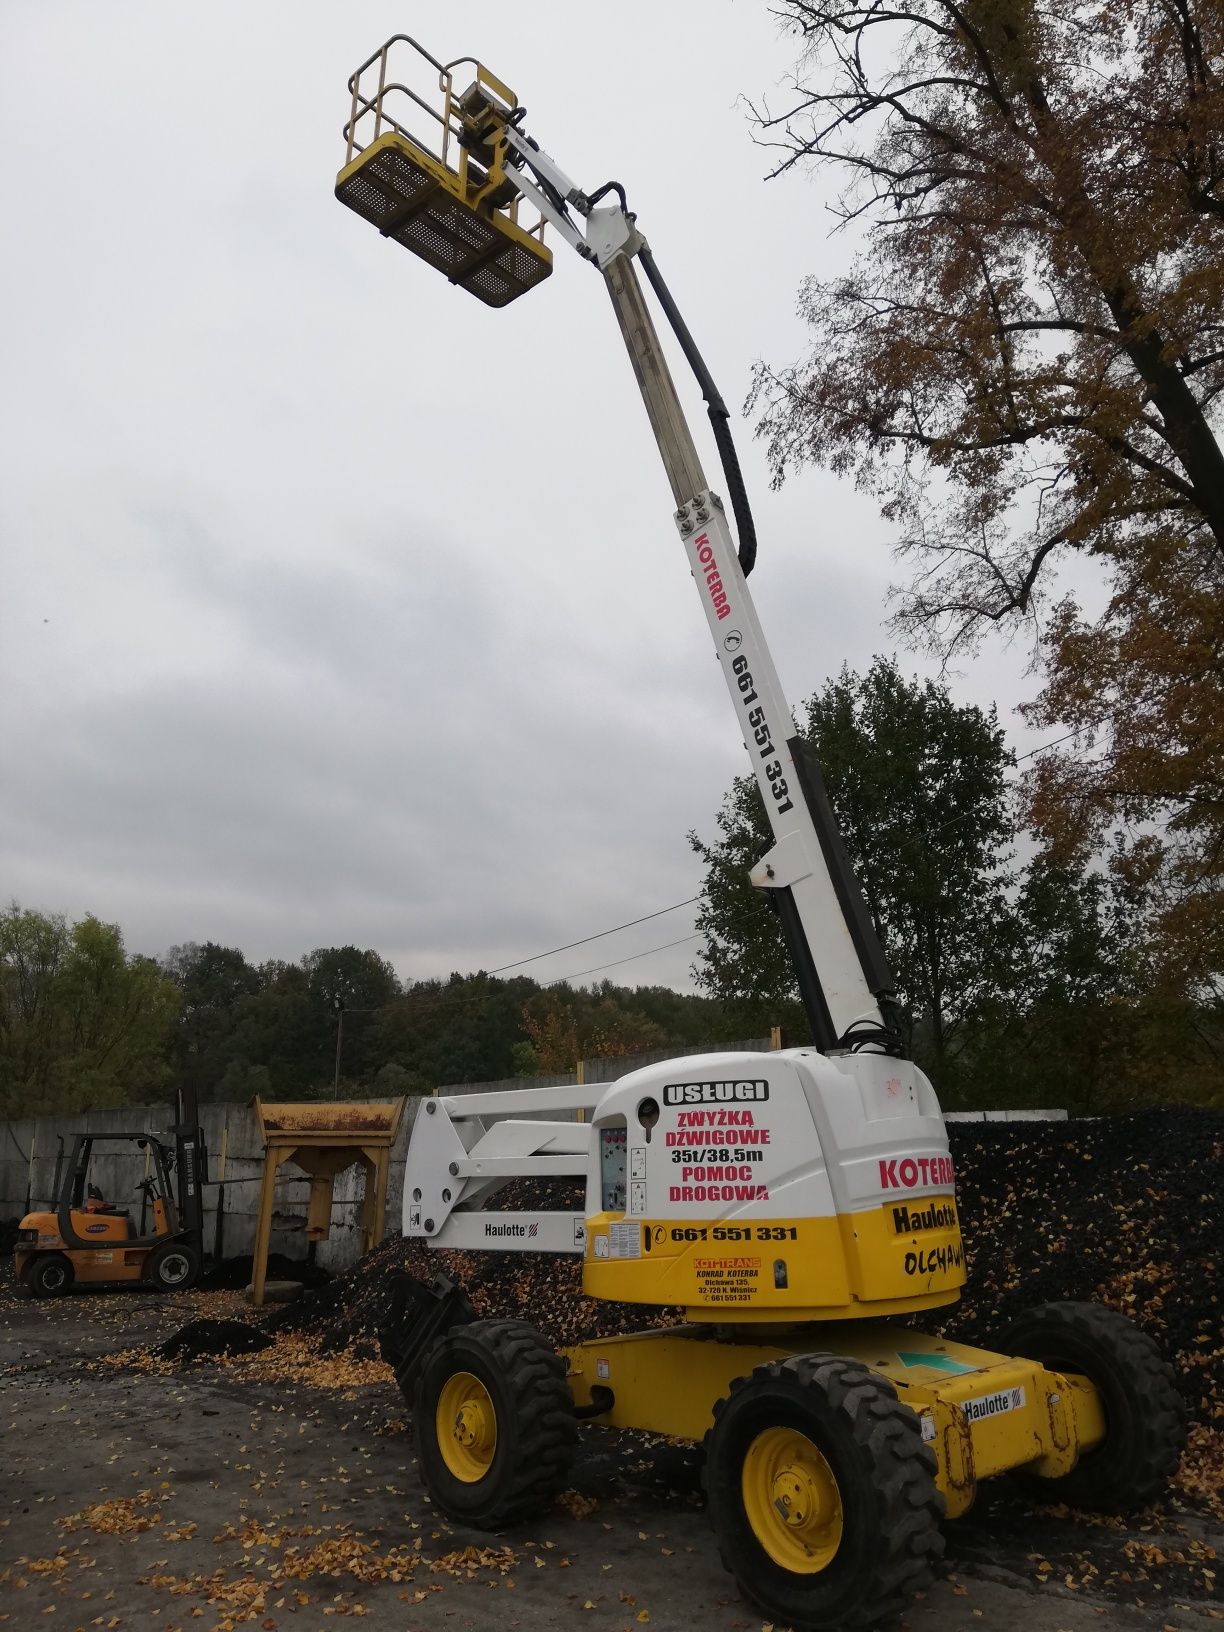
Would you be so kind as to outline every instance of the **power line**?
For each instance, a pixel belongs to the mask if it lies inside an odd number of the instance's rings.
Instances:
[[[634,955],[550,981],[544,984],[551,986],[582,978],[587,975],[647,957],[656,952],[661,952],[702,937],[700,931],[693,934]]]
[[[614,934],[620,930],[640,924],[694,903],[701,899],[700,894],[695,896],[601,932],[499,967],[486,972],[490,975],[497,975],[507,970],[521,967],[527,964]]]
[[[549,981],[545,985],[561,984],[650,956],[654,953],[669,949],[701,937],[701,932],[690,935],[649,950]],[[703,898],[699,895],[687,900],[634,920],[616,928],[552,950],[564,951],[617,932],[617,929],[630,927],[696,902]],[[1016,758],[1016,764],[1083,734],[1084,727],[1039,745]],[[931,836],[936,836],[975,813],[969,812],[939,826]],[[521,960],[520,964],[501,966],[501,970],[492,970],[489,974],[496,974],[505,969],[514,968],[550,955],[549,953],[542,953],[533,958]]]
[[[1015,763],[1020,763],[1026,759],[1078,736],[1082,735],[1084,730],[1095,729],[1095,726],[1077,729],[1049,742],[1044,743],[1022,755],[1016,756]]]
[[[597,933],[498,967],[487,972],[491,977],[601,939],[695,903],[703,898],[700,894]],[[558,984],[651,955],[649,951],[618,960],[545,983],[547,985]],[[1082,728],[1042,744],[1015,757],[1017,764],[1082,734]],[[651,950],[660,951],[700,937],[692,935]],[[945,824],[936,830],[937,834],[967,818],[970,812]]]

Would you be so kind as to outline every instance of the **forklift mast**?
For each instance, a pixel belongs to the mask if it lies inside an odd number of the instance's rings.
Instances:
[[[442,64],[407,35],[397,35],[350,78],[351,112],[345,131],[348,158],[335,183],[338,199],[490,306],[505,306],[551,274],[552,256],[541,240],[545,222],[604,278],[670,484],[675,520],[772,830],[774,844],[750,874],[754,885],[771,892],[790,950],[813,1041],[820,1051],[903,1054],[896,997],[883,950],[845,850],[815,755],[798,734],[745,580],[755,560],[755,532],[729,428],[729,415],[616,181],[584,193],[522,128],[525,111],[508,88],[473,58]],[[639,262],[703,391],[739,535],[736,542],[722,501],[708,483],[635,269]],[[399,65],[410,52],[436,71],[441,110],[411,88]],[[473,81],[458,91],[452,70],[469,64]],[[524,201],[538,213],[530,229],[519,218]],[[414,133],[425,115],[428,140]]]
[[[176,1095],[173,1133],[177,1182],[179,1227],[203,1256],[203,1187],[208,1183],[207,1150],[199,1120],[198,1097],[194,1084],[179,1087]]]

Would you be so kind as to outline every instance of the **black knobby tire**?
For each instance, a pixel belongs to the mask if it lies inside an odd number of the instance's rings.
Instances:
[[[1098,1511],[1123,1513],[1144,1507],[1166,1491],[1187,1439],[1187,1413],[1171,1367],[1163,1358],[1154,1340],[1120,1313],[1100,1305],[1069,1301],[1038,1306],[1017,1318],[999,1338],[999,1351],[1038,1362],[1053,1372],[1084,1374],[1100,1392],[1106,1420],[1106,1436],[1099,1446],[1084,1453],[1072,1471],[1054,1479],[1020,1471],[1014,1476],[1028,1491],[1046,1501],[1058,1501]]]
[[[567,1484],[576,1444],[577,1426],[565,1364],[533,1325],[519,1320],[479,1320],[438,1336],[429,1346],[422,1359],[413,1400],[415,1432],[422,1475],[433,1500],[450,1518],[492,1530],[543,1511]],[[476,1378],[486,1392],[495,1419],[496,1441],[487,1470],[475,1477],[458,1477],[449,1465],[439,1438],[439,1403],[448,1382],[461,1373]]]
[[[738,1379],[714,1409],[715,1424],[706,1437],[706,1489],[722,1562],[746,1597],[769,1618],[798,1628],[819,1627],[822,1632],[873,1632],[904,1609],[914,1591],[929,1577],[931,1560],[942,1553],[944,1500],[935,1483],[937,1464],[933,1449],[922,1440],[918,1417],[898,1399],[892,1384],[857,1361],[818,1354],[793,1357],[756,1368],[750,1377]],[[744,1460],[757,1437],[774,1426],[797,1430],[817,1448],[835,1480],[841,1505],[841,1535],[831,1559],[815,1574],[800,1573],[778,1564],[759,1539],[745,1510]]]
[[[186,1290],[194,1284],[201,1271],[201,1258],[195,1247],[186,1242],[169,1241],[151,1250],[143,1270],[143,1278],[160,1291],[171,1292]]]
[[[66,1255],[56,1252],[36,1254],[25,1269],[23,1279],[34,1296],[43,1297],[63,1296],[70,1292],[75,1280],[75,1273],[72,1263]]]

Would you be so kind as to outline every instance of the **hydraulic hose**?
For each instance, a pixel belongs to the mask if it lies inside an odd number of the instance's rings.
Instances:
[[[648,247],[642,247],[637,257],[700,386],[718,451],[738,534],[738,559],[745,578],[751,573],[756,560],[757,546],[755,527],[737,453],[731,433],[729,411],[664,280]]]

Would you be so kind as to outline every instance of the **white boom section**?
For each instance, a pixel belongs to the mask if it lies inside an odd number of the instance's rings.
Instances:
[[[750,874],[756,887],[790,890],[835,1038],[841,1038],[856,1022],[883,1028],[884,1019],[868,981],[787,743],[797,732],[751,599],[720,499],[708,489],[693,439],[631,261],[646,247],[633,217],[620,207],[590,208],[581,190],[551,157],[512,125],[506,129],[507,144],[520,162],[515,184],[570,245],[603,272],[678,508],[676,517],[776,842]],[[583,228],[553,203],[554,198],[580,211]]]
[[[410,1142],[404,1184],[402,1232],[437,1247],[515,1251],[582,1253],[585,1241],[584,1212],[499,1213],[487,1210],[486,1204],[510,1178],[589,1178],[593,1129],[589,1122],[541,1120],[539,1113],[593,1111],[608,1090],[604,1085],[515,1090],[485,1095],[444,1096],[427,1100],[419,1107]]]
[[[946,1132],[931,1085],[914,1064],[867,1052],[826,1057],[809,1048],[763,1053],[731,1052],[686,1056],[644,1067],[608,1084],[431,1098],[419,1107],[409,1144],[403,1203],[403,1233],[436,1247],[583,1254],[591,1227],[595,1256],[639,1257],[642,1222],[812,1220],[907,1205],[953,1188]],[[584,1209],[493,1211],[488,1204],[510,1177],[540,1178],[562,1175],[585,1180]],[[530,1120],[543,1100],[550,1111],[583,1111],[590,1121]],[[914,1290],[900,1257],[896,1296]]]
[[[718,656],[776,842],[751,872],[754,886],[792,889],[835,1030],[841,1036],[855,1021],[881,1022],[880,1011],[865,985],[861,962],[835,891],[789,749],[796,729],[740,565],[720,497],[708,490],[680,509],[676,518]]]

